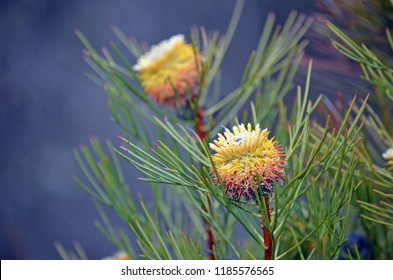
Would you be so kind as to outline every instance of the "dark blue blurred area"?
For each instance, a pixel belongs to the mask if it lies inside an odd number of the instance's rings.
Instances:
[[[88,141],[89,137],[96,136],[102,140],[111,139],[116,143],[116,138],[121,132],[111,120],[104,92],[82,74],[88,67],[81,57],[82,46],[75,35],[75,29],[80,29],[96,48],[100,48],[116,38],[109,28],[114,24],[120,27],[126,34],[136,38],[140,42],[155,43],[177,33],[189,34],[191,25],[205,26],[207,30],[225,32],[235,4],[235,0],[201,0],[195,1],[173,0],[164,1],[142,0],[112,0],[57,1],[41,0],[7,1],[1,0],[0,5],[0,210],[0,259],[56,259],[60,258],[54,246],[54,242],[60,242],[67,249],[72,249],[73,242],[78,241],[85,250],[89,258],[98,259],[114,253],[115,249],[96,228],[93,223],[99,216],[89,196],[75,185],[72,175],[83,176],[73,155],[73,148]],[[238,29],[223,65],[223,93],[233,89],[239,82],[250,52],[255,48],[268,12],[276,12],[278,22],[284,22],[290,10],[308,12],[312,7],[312,1],[268,0],[247,0]],[[131,181],[138,175],[127,166],[127,178],[136,186],[141,183]],[[124,226],[114,215],[110,215],[116,228]]]
[[[359,256],[363,260],[371,260],[375,258],[373,248],[371,244],[365,236],[360,234],[354,233],[349,233],[346,237],[346,242],[341,246],[340,251],[339,259],[343,260],[348,259],[357,259]]]

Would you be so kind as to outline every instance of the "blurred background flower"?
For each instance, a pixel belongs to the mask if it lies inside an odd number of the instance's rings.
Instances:
[[[355,233],[351,233],[346,236],[346,242],[341,246],[339,259],[358,259],[359,257],[364,260],[371,260],[375,258],[372,246],[371,245],[366,236],[359,234]]]
[[[202,56],[192,45],[185,42],[184,35],[178,34],[151,47],[149,51],[139,57],[136,65],[134,65],[133,70],[137,71],[143,87],[148,96],[158,104],[181,105],[187,104],[187,98],[194,99],[196,94],[199,81],[199,76],[198,72],[202,71]]]
[[[386,160],[386,164],[391,171],[393,168],[393,148],[390,148],[382,155],[385,160]]]

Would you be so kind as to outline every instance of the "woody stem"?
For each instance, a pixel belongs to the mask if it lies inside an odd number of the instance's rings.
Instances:
[[[208,255],[210,260],[214,260],[215,258],[214,253],[214,249],[215,243],[213,234],[210,222],[205,218],[204,221],[206,229],[207,237]],[[203,115],[204,112],[202,108],[198,108],[197,110],[196,117],[196,132],[202,141],[206,139],[206,133],[204,128]],[[211,211],[212,205],[212,203],[210,197],[208,197],[208,208],[207,210],[205,205],[202,206],[204,211],[209,212],[207,211]]]
[[[201,140],[205,140],[206,138],[206,133],[204,127],[204,123],[203,118],[204,112],[202,108],[198,108],[197,110],[196,117],[196,131]]]
[[[270,233],[267,229],[265,225],[264,227],[261,223],[261,227],[263,228],[264,244],[266,249],[265,250],[265,260],[271,260],[272,258],[272,239]],[[268,195],[264,195],[265,204],[267,209],[267,215],[268,221],[266,222],[270,223],[271,219],[270,214],[269,203],[269,199]]]

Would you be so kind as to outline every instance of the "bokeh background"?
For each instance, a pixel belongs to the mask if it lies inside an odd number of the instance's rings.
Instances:
[[[105,93],[82,74],[88,67],[81,57],[82,46],[75,34],[75,29],[80,29],[96,48],[106,46],[117,37],[110,31],[111,25],[117,25],[128,35],[140,42],[156,43],[174,34],[181,33],[188,35],[192,25],[203,26],[209,31],[225,31],[235,5],[235,0],[166,0],[77,0],[61,1],[39,0],[0,0],[0,259],[60,259],[54,245],[57,241],[67,249],[72,249],[73,242],[79,242],[91,259],[100,259],[113,253],[115,249],[104,237],[92,223],[100,218],[89,196],[74,183],[72,176],[83,176],[73,155],[73,149],[88,141],[89,137],[97,137],[102,140],[110,139],[115,143],[120,131],[110,118]],[[273,11],[277,16],[277,22],[283,23],[292,9],[308,14],[314,10],[314,0],[295,1],[287,0],[246,0],[238,28],[222,66],[222,92],[227,92],[236,87],[240,79],[250,52],[255,48],[268,13]],[[132,180],[137,175],[130,167],[126,168],[127,177]],[[115,227],[124,227],[115,216],[111,216]]]

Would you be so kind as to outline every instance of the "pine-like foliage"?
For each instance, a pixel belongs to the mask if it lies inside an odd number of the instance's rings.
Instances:
[[[393,50],[392,32],[386,28],[386,38],[391,48],[381,56],[378,55],[363,44],[359,45],[352,40],[331,23],[326,24],[335,37],[332,42],[334,47],[341,53],[352,60],[360,64],[363,74],[362,78],[373,86],[375,105],[366,107],[366,112],[362,117],[364,124],[364,135],[359,154],[361,154],[362,170],[360,178],[364,187],[357,192],[357,204],[362,208],[358,210],[361,216],[362,226],[378,254],[376,258],[392,258],[393,240],[391,236],[393,228],[393,183],[392,164],[386,152],[393,147],[393,128],[391,120],[393,116],[393,67],[388,60],[384,60],[380,57],[392,56]]]
[[[392,111],[393,90],[392,67],[387,65],[366,47],[357,45],[331,24],[327,25],[338,39],[332,43],[340,52],[361,64],[364,71],[364,78],[372,84],[383,108],[373,108],[364,100],[355,97],[341,108],[331,105],[322,95],[314,100],[309,98],[312,63],[310,62],[304,87],[294,87],[294,80],[307,43],[303,38],[311,23],[306,17],[292,13],[281,28],[275,27],[273,14],[267,18],[259,43],[246,64],[241,84],[229,94],[220,90],[221,77],[220,66],[236,28],[244,1],[238,1],[227,31],[224,35],[207,33],[203,28],[192,30],[190,39],[196,57],[199,51],[203,57],[203,63],[198,67],[198,86],[175,96],[187,99],[176,106],[158,105],[148,98],[140,77],[130,61],[140,58],[144,51],[138,44],[115,27],[114,32],[123,46],[113,43],[110,49],[104,48],[99,54],[79,31],[78,35],[85,47],[85,59],[94,71],[88,76],[106,91],[113,118],[123,132],[120,145],[103,144],[95,138],[74,152],[86,176],[75,180],[94,200],[103,220],[96,225],[108,239],[130,259],[266,259],[266,237],[271,236],[272,259],[393,258],[393,175],[381,153],[393,146],[392,129],[389,115]],[[228,197],[218,174],[209,145],[224,128],[243,123],[268,129],[279,145],[286,162],[285,177],[280,186],[272,181],[272,194],[256,192],[255,203],[236,201]],[[139,170],[142,179],[152,189],[152,197],[146,199],[137,193],[133,184],[126,183],[123,174],[132,168]],[[112,208],[129,228],[127,232],[115,230],[103,209]],[[361,236],[367,245],[353,241],[353,236]],[[293,101],[290,107],[283,102],[285,97]],[[67,258],[66,252],[61,249],[62,255]],[[258,178],[256,185],[262,185]],[[392,42],[389,31],[387,37]]]

